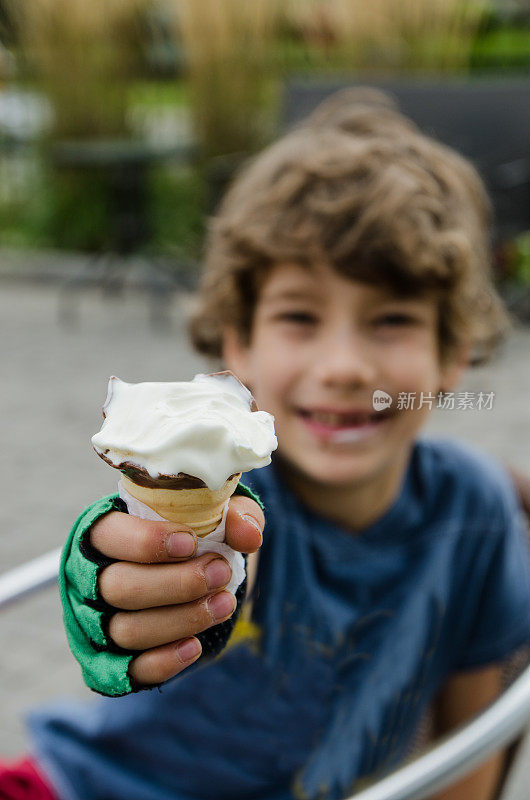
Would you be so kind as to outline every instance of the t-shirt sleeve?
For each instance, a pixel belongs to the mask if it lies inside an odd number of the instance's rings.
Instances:
[[[470,584],[477,588],[475,604],[462,616],[465,621],[465,634],[460,641],[454,669],[466,669],[504,660],[515,650],[530,643],[530,554],[529,533],[524,515],[519,505],[511,482],[507,477],[491,517],[489,529],[479,539],[473,565],[470,569]],[[475,568],[478,574],[471,575]]]

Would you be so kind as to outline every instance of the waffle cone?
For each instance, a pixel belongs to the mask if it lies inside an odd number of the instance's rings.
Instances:
[[[205,536],[213,531],[220,523],[226,503],[236,489],[240,477],[240,473],[225,482],[221,488],[213,491],[206,487],[187,489],[171,489],[149,488],[135,483],[123,474],[122,479],[123,488],[131,495],[168,521],[183,524],[192,528],[199,537]]]

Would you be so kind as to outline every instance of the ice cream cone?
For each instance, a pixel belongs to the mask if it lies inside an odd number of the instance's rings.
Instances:
[[[149,507],[162,517],[170,522],[181,523],[192,528],[199,538],[205,536],[213,531],[221,521],[226,503],[235,490],[242,473],[238,473],[225,482],[220,489],[212,490],[206,487],[179,489],[149,488],[136,483],[126,476],[122,475],[122,486],[132,496]]]

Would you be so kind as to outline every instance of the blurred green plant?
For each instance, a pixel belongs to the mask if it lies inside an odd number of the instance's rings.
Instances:
[[[307,47],[309,61],[323,56],[329,68],[359,71],[365,74],[389,71],[403,73],[435,71],[439,73],[461,72],[468,69],[474,40],[491,6],[490,0],[369,0],[286,0],[284,7],[284,25]]]
[[[363,75],[460,72],[481,64],[530,63],[530,29],[492,21],[487,0],[272,0],[42,0],[5,0],[10,6],[13,31],[10,43],[20,43],[25,75],[37,89],[45,91],[55,110],[55,123],[45,143],[48,154],[63,140],[111,142],[160,133],[159,108],[179,109],[185,125],[188,108],[203,155],[200,163],[181,167],[159,165],[149,171],[146,186],[150,234],[147,249],[193,258],[200,254],[205,204],[209,210],[240,158],[254,152],[274,136],[282,76],[296,70],[318,74],[331,70]],[[0,201],[0,229],[4,242],[100,251],[113,245],[109,206],[109,174],[105,169],[69,170],[48,159],[23,202]],[[184,70],[165,81],[153,81],[144,58],[151,30],[145,20],[155,6],[163,11],[164,28]],[[524,281],[527,258],[513,275]]]
[[[527,231],[516,238],[514,242],[514,265],[513,274],[516,282],[523,284],[530,288],[530,231]]]
[[[526,231],[512,239],[501,243],[496,249],[495,254],[495,272],[498,280],[501,285],[506,285],[517,286],[523,289],[530,290],[530,231]]]
[[[471,54],[471,69],[482,72],[494,70],[499,73],[514,72],[521,71],[526,77],[530,68],[530,19],[519,26],[503,24],[497,25],[488,29],[481,31],[474,41]]]
[[[49,176],[49,168],[40,161],[40,167],[33,172],[31,188],[9,201],[4,197],[0,203],[0,239],[2,246],[26,248],[55,248],[59,246],[73,250],[97,250],[110,242],[111,237],[107,212],[107,200],[105,196],[94,196],[98,183],[85,186],[83,179],[76,180],[72,189],[79,197],[78,213],[72,215],[71,203],[65,203],[63,193],[56,194],[56,184]],[[204,229],[204,183],[198,170],[189,165],[170,167],[160,164],[149,170],[146,188],[150,235],[143,252],[156,256],[165,256],[186,262],[198,261],[201,252]],[[59,225],[63,230],[57,231]]]
[[[198,144],[204,159],[234,153],[248,153],[257,150],[273,136],[275,128],[274,110],[277,97],[277,78],[272,57],[274,50],[278,4],[278,0],[200,0],[169,0],[173,3],[176,40],[182,43],[190,92],[190,101]]]
[[[8,0],[16,27],[22,71],[34,87],[48,98],[52,111],[52,125],[42,138],[42,153],[47,172],[46,203],[35,215],[53,246],[91,251],[118,249],[116,227],[111,211],[116,191],[117,171],[109,160],[103,167],[97,157],[92,164],[85,151],[88,144],[130,140],[131,134],[128,99],[128,90],[137,68],[142,38],[142,13],[149,0]],[[72,145],[67,163],[59,154],[65,143]],[[74,149],[81,142],[85,155],[76,159]]]
[[[54,124],[50,135],[54,139],[77,138],[89,139],[128,135],[127,106],[127,86],[134,72],[142,36],[141,13],[148,0],[26,0],[8,0],[12,16],[16,23],[20,52],[30,76],[50,99],[54,113]]]
[[[204,208],[204,197],[205,187],[199,170],[190,165],[171,168],[160,165],[152,171],[149,186],[150,221],[152,232],[151,252],[157,255],[166,255],[181,262],[198,262],[202,251],[205,221]]]

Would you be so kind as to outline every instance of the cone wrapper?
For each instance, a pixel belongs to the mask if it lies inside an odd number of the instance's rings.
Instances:
[[[227,560],[232,570],[232,577],[226,589],[234,594],[245,578],[246,573],[243,555],[237,551],[233,550],[225,541],[225,530],[229,499],[225,503],[219,523],[210,533],[198,537],[197,556],[209,552],[214,552],[219,554]],[[124,486],[121,479],[118,485],[119,496],[126,504],[130,514],[143,519],[154,521],[168,521],[151,508],[130,494]]]
[[[218,489],[212,490],[206,486],[192,487],[187,486],[187,478],[175,479],[175,484],[171,489],[157,483],[153,486],[146,486],[144,482],[136,481],[127,475],[121,479],[124,489],[135,498],[149,507],[167,521],[184,524],[192,528],[198,537],[202,537],[210,533],[220,524],[225,506],[237,487],[241,473],[237,473],[228,478]]]

